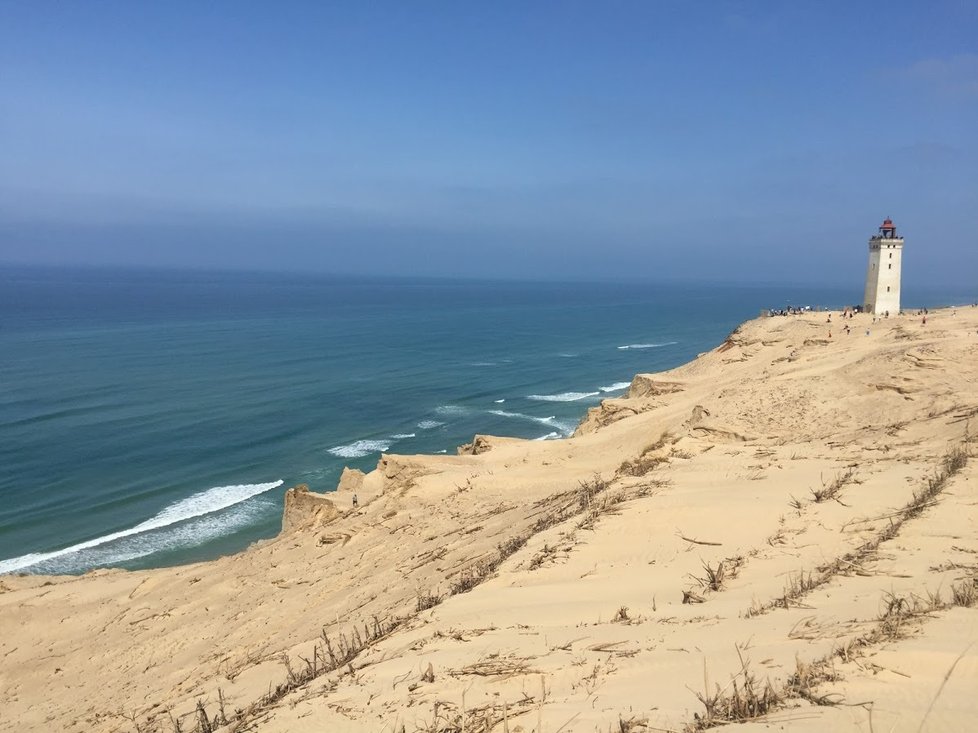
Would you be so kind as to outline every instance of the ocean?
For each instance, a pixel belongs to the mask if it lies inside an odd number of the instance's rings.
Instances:
[[[146,568],[203,560],[238,551],[279,531],[284,490],[301,482],[322,493],[334,489],[344,464],[370,471],[383,451],[410,454],[452,453],[477,432],[544,440],[568,437],[589,407],[624,392],[633,374],[672,368],[717,345],[732,329],[764,308],[792,305],[837,306],[858,300],[859,292],[826,289],[675,284],[484,282],[272,274],[7,267],[0,269],[0,572],[79,573],[98,567]]]

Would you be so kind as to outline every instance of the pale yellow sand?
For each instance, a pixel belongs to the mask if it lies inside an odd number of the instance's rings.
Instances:
[[[194,730],[198,700],[213,718],[221,695],[230,730],[311,731],[489,730],[532,731],[684,730],[706,712],[698,696],[741,692],[748,675],[785,698],[767,717],[727,729],[883,731],[969,730],[978,718],[978,607],[943,606],[978,575],[978,461],[954,473],[911,517],[900,512],[939,470],[942,458],[978,429],[978,308],[932,312],[926,325],[910,315],[871,325],[869,316],[856,316],[846,336],[838,313],[769,318],[746,323],[722,346],[669,373],[636,376],[628,396],[595,408],[572,439],[541,443],[480,437],[463,456],[386,457],[372,474],[345,476],[332,507],[312,494],[290,498],[285,534],[239,555],[194,566],[141,572],[101,571],[79,578],[1,577],[0,585],[0,730],[149,731]],[[320,639],[324,633],[335,653],[344,640],[374,635],[396,617],[400,624],[335,671],[318,675],[327,654]],[[708,590],[699,579],[723,562],[726,577],[719,590]],[[816,503],[812,494],[841,480],[839,495]],[[286,657],[297,689],[260,700],[289,679]],[[470,591],[449,595],[473,571],[479,578]],[[818,673],[785,690],[793,673]],[[418,612],[418,597],[444,599]],[[306,659],[318,676],[305,682]]]

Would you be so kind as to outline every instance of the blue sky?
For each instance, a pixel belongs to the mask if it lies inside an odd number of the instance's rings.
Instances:
[[[0,2],[0,262],[107,264],[421,275],[539,278],[664,278],[862,283],[867,238],[887,215],[907,234],[906,278],[924,285],[973,285],[978,275],[978,2],[723,2],[115,3]]]

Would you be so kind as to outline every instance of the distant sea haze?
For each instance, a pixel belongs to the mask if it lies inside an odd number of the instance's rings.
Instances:
[[[284,488],[304,482],[317,491],[332,491],[345,464],[370,471],[382,453],[452,453],[477,432],[547,440],[568,437],[590,405],[625,392],[634,373],[669,369],[718,344],[732,329],[764,308],[796,303],[835,305],[854,301],[851,293],[809,289],[617,284],[581,285],[369,279],[272,275],[5,268],[0,279],[0,572],[80,573],[95,567],[143,568],[206,559],[238,550],[279,530]]]

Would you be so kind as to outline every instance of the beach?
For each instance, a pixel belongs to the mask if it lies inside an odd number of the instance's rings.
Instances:
[[[544,441],[477,435],[453,455],[382,455],[373,471],[344,470],[336,492],[287,491],[281,533],[238,553],[201,563],[143,570],[100,569],[80,576],[0,575],[0,730],[131,731],[609,731],[684,730],[704,728],[869,731],[966,730],[978,714],[974,692],[978,678],[978,465],[973,459],[978,412],[978,308],[967,306],[879,320],[815,312],[748,320],[719,345],[677,369],[635,375],[624,395],[596,404],[569,438]]]

